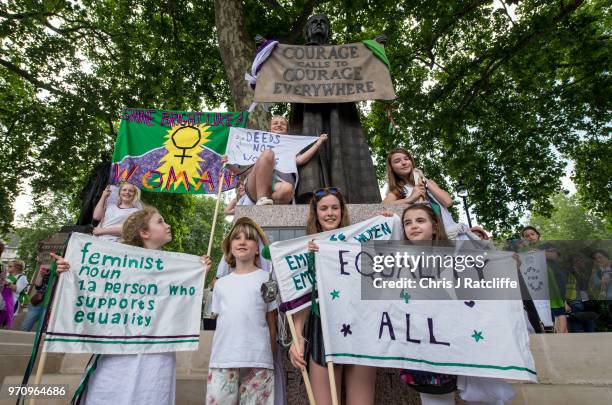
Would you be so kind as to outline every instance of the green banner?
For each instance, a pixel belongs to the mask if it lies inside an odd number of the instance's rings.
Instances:
[[[151,109],[136,109],[128,108],[123,113],[113,156],[110,181],[112,185],[127,181],[144,190],[154,192],[198,194],[215,194],[221,172],[221,157],[225,154],[230,127],[246,127],[248,112],[225,112],[221,113],[207,112],[187,112]],[[238,181],[226,168],[223,173],[222,191],[233,188]]]

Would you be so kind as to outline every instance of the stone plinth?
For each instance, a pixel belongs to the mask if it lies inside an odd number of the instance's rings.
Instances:
[[[511,405],[547,405],[570,404],[609,405],[612,401],[612,350],[608,350],[612,337],[612,333],[550,334],[530,336],[531,349],[536,363],[538,384],[513,382],[517,396]],[[203,404],[204,400],[207,373],[213,333],[209,331],[202,331],[200,338],[200,343],[198,352],[177,353],[177,405]],[[16,384],[21,382],[22,375],[30,355],[34,333],[6,331],[2,330],[0,334],[0,372],[4,373],[0,382],[7,384]],[[75,355],[49,354],[42,383],[68,384],[70,388],[69,397],[71,397],[81,377],[88,355]],[[377,374],[376,393],[376,404],[386,405],[401,404],[414,405],[419,404],[418,395],[399,380],[399,370],[379,369]],[[307,405],[307,398],[301,376],[291,365],[287,358],[285,349],[284,362],[287,385],[287,404],[292,405]],[[67,404],[69,400],[45,400],[44,405]],[[0,405],[15,404],[14,400],[0,400]]]
[[[237,206],[234,219],[242,217],[246,217],[250,218],[260,225],[266,233],[271,243],[296,238],[305,235],[305,231],[309,210],[309,205],[272,205],[268,206]],[[380,214],[384,211],[390,211],[399,214],[400,216],[405,206],[400,206],[376,204],[348,204],[349,215],[351,223],[356,223]]]
[[[177,352],[177,366],[176,401],[177,405],[200,405],[204,403],[208,370],[213,333],[209,331],[202,331],[200,337],[199,350],[195,352]],[[49,353],[46,360],[45,371],[41,383],[68,385],[68,394],[63,398],[57,398],[40,400],[36,403],[48,405],[64,405],[69,403],[80,381],[82,374],[91,355],[87,354],[71,354]],[[31,352],[35,334],[31,332],[2,331],[0,333],[0,383],[7,384],[20,384]],[[15,404],[14,400],[6,400],[0,399],[0,405]],[[30,379],[30,383],[34,383],[36,368]]]
[[[268,206],[236,206],[235,218],[244,217],[249,217],[259,224],[263,228],[305,228],[308,215],[309,205],[272,205]],[[348,204],[348,210],[351,223],[356,223],[380,214],[384,211],[390,211],[399,214],[400,216],[405,206],[376,204]]]

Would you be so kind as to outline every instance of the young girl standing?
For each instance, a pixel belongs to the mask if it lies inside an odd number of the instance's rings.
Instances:
[[[435,373],[431,372],[412,370],[402,370],[401,375],[402,380],[420,393],[421,401],[423,405],[446,404],[454,404],[454,393],[457,383],[457,377],[453,375]],[[416,204],[405,209],[402,215],[402,221],[405,240],[414,241],[443,241],[448,239],[443,226],[435,213],[431,207],[423,204]]]
[[[274,374],[273,355],[276,336],[276,302],[265,303],[260,292],[262,284],[268,280],[269,274],[260,268],[259,240],[267,244],[267,237],[256,223],[248,218],[238,218],[223,245],[224,258],[233,271],[216,281],[213,293],[212,312],[217,315],[217,325],[213,340],[207,383],[206,404],[255,404],[270,405],[274,404]]]
[[[142,404],[173,405],[175,401],[176,377],[176,361],[175,352],[167,353],[116,355],[93,355],[81,384],[86,384],[82,395],[77,394],[73,400],[72,404],[101,405],[125,405]],[[122,230],[122,243],[154,250],[159,250],[172,240],[171,228],[155,208],[148,207],[132,214],[125,220]],[[51,254],[57,262],[57,272],[61,273],[69,270],[70,264],[61,257]],[[211,266],[211,259],[204,255],[202,262],[206,272]]]
[[[313,307],[301,311],[293,315],[296,333],[300,334],[306,321],[305,337],[297,336],[290,349],[290,358],[293,365],[297,368],[304,369],[308,365],[310,378],[316,403],[319,405],[332,404],[331,391],[325,359],[325,353],[321,325],[321,321],[316,304],[313,300]],[[326,188],[315,191],[310,203],[309,214],[307,222],[307,234],[314,234],[344,227],[350,224],[347,208],[343,197],[337,188]],[[376,368],[372,367],[353,365],[334,365],[337,393],[337,398],[340,398],[342,377],[344,371],[346,386],[346,403],[353,405],[365,405],[374,403],[374,394],[376,375]],[[308,249],[312,252],[319,251],[314,239],[308,243]],[[314,283],[313,292],[314,299],[316,292],[316,283]],[[321,272],[325,269],[316,269]]]
[[[457,390],[458,380],[457,376],[417,370],[402,370],[401,375],[402,380],[419,392],[422,405],[450,405],[455,404],[455,390]],[[448,241],[449,239],[445,231],[443,223],[429,205],[421,204],[415,204],[405,209],[402,215],[402,220],[405,240],[413,241],[421,243],[428,241]],[[470,382],[472,387],[479,385],[488,385],[489,390],[481,390],[496,399],[485,402],[468,402],[468,404],[488,404],[503,405],[504,401],[510,401],[514,396],[513,389],[507,384],[499,380],[476,377],[460,377],[459,385],[464,388],[468,386],[467,379],[472,379]],[[475,395],[472,391],[469,395]]]

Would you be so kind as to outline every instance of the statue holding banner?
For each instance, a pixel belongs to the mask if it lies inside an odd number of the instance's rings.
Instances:
[[[389,70],[389,62],[384,51],[385,36],[380,36],[376,39],[341,45],[327,45],[330,34],[330,25],[326,15],[318,14],[310,17],[305,28],[306,45],[280,44],[276,41],[256,37],[258,48],[251,71],[245,77],[255,91],[254,103],[291,103],[289,132],[293,134],[314,136],[322,133],[328,133],[328,142],[318,150],[316,156],[298,170],[300,180],[296,192],[296,202],[307,203],[314,190],[330,186],[339,187],[350,203],[380,203],[381,199],[370,151],[363,134],[358,110],[354,102],[368,100],[393,100],[395,96]]]
[[[341,189],[348,203],[381,203],[381,198],[369,147],[364,137],[356,104],[351,102],[347,103],[313,104],[295,103],[291,104],[290,124],[290,132],[307,135],[324,132],[328,134],[328,142],[319,149],[317,156],[299,168],[300,181],[296,191],[296,200],[300,203],[307,203],[314,189],[332,186]],[[326,15],[318,14],[310,17],[306,24],[305,31],[306,45],[326,45],[330,35],[330,26]]]

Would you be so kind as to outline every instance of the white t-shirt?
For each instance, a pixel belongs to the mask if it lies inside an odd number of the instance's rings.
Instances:
[[[236,205],[243,205],[248,206],[255,205],[255,202],[250,199],[245,193],[242,197],[238,200]]]
[[[121,208],[114,204],[108,204],[105,210],[104,218],[100,226],[103,228],[111,227],[122,226],[125,221],[131,214],[140,210],[139,208]],[[118,236],[110,235],[101,235],[100,238],[105,240],[114,241],[120,240]]]
[[[13,302],[14,308],[16,308],[18,304],[18,299],[21,292],[27,287],[28,283],[27,277],[23,274],[17,274],[15,275],[16,281],[16,291],[12,291],[13,297]]]
[[[233,272],[217,280],[213,291],[212,312],[218,315],[216,329],[213,339],[209,368],[261,368],[274,369],[269,330],[266,318],[267,313],[277,308],[276,302],[268,303],[264,302],[260,292],[261,285],[268,280],[269,274],[258,268],[256,271],[246,274],[237,274]]]
[[[174,352],[168,353],[139,354],[129,355],[102,355],[94,372],[87,386],[84,405],[124,405],[141,404],[174,405],[176,388],[176,357]]]

